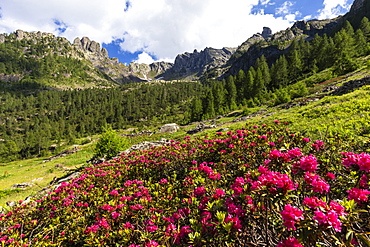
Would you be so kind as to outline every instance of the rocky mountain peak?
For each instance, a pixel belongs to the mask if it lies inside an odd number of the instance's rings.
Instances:
[[[95,41],[91,41],[88,37],[84,37],[81,39],[77,38],[75,38],[73,44],[77,49],[81,50],[85,53],[92,53],[97,56],[98,59],[109,59],[108,52],[105,48],[101,48],[99,43],[98,43]]]
[[[188,80],[198,79],[202,74],[209,70],[223,65],[229,60],[232,55],[236,50],[236,48],[229,48],[225,47],[221,49],[217,49],[208,47],[203,50],[199,52],[195,49],[193,53],[186,52],[182,54],[177,55],[174,65],[163,74],[164,78],[169,80],[177,78],[180,78]]]

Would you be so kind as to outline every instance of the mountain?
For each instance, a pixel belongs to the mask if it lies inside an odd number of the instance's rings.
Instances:
[[[126,65],[122,64],[115,58],[110,58],[107,49],[101,48],[100,44],[85,37],[75,39],[72,44],[65,38],[55,36],[49,33],[35,32],[31,33],[18,30],[11,34],[0,34],[1,49],[0,54],[0,80],[4,82],[2,87],[8,87],[12,84],[22,82],[43,87],[64,89],[69,88],[110,87],[126,83],[156,80],[201,80],[226,78],[230,75],[235,75],[241,70],[246,72],[250,67],[255,65],[256,60],[263,55],[270,67],[282,55],[288,53],[292,41],[302,39],[310,41],[317,35],[326,35],[330,36],[341,28],[348,19],[355,29],[359,27],[362,17],[369,16],[370,3],[363,0],[356,0],[347,14],[333,19],[321,20],[298,21],[289,28],[273,34],[270,28],[265,27],[262,32],[255,34],[237,47],[217,49],[208,47],[200,51],[195,50],[191,53],[187,52],[177,55],[174,63],[156,62],[149,65],[133,63]]]

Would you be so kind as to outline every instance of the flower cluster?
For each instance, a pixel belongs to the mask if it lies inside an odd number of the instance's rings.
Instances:
[[[20,203],[10,211],[0,215],[0,243],[4,246],[115,246],[119,245],[136,247],[157,246],[225,246],[237,243],[249,243],[283,247],[315,246],[323,239],[345,246],[367,240],[366,233],[370,231],[369,212],[365,210],[369,208],[369,154],[346,152],[332,142],[312,141],[288,130],[284,124],[276,121],[273,127],[263,125],[197,138],[185,137],[183,141],[172,141],[167,145],[144,151],[131,152],[113,160],[85,168],[77,178],[62,183],[46,196],[27,204]],[[329,154],[326,150],[339,150]],[[307,238],[307,228],[310,232]]]

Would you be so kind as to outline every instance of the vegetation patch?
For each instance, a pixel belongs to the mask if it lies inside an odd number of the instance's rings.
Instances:
[[[1,227],[0,242],[10,246],[33,246],[37,245],[60,246],[218,246],[316,246],[351,245],[366,246],[369,241],[369,197],[370,155],[364,152],[364,147],[336,137],[324,140],[312,140],[288,129],[287,125],[276,121],[271,126],[261,125],[197,138],[185,137],[183,141],[172,141],[169,145],[149,150],[125,154],[114,160],[86,168],[77,179],[63,183],[46,196],[28,204],[22,204],[1,215]]]

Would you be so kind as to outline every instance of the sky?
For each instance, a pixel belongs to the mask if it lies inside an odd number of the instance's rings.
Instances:
[[[273,33],[290,28],[295,21],[302,20],[332,18],[348,12],[354,0],[218,0],[72,0],[0,0],[0,33],[11,33],[19,29],[28,32],[39,31],[52,33],[57,36],[65,37],[72,43],[76,37],[81,38],[85,36],[99,43],[107,49],[110,57],[117,57],[120,62],[127,64],[131,62],[146,63],[151,63],[155,61],[164,61],[173,62],[177,54],[202,50],[207,47],[211,47],[219,49],[225,47],[237,47],[254,34],[261,33],[264,27],[270,27]]]

